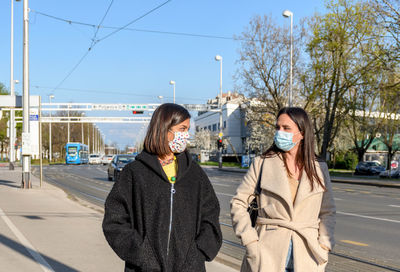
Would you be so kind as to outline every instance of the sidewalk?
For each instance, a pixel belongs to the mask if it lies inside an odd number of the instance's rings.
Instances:
[[[43,181],[43,187],[39,189],[39,181],[35,176],[31,176],[33,188],[28,190],[20,189],[21,179],[21,168],[17,168],[13,171],[8,170],[8,167],[0,167],[0,255],[1,271],[11,271],[16,272],[28,271],[32,272],[51,271],[123,271],[124,264],[111,249],[108,245],[103,235],[101,225],[103,214],[93,209],[84,206],[70,199],[64,191]],[[215,261],[207,264],[207,271],[214,272],[232,272],[236,270]]]

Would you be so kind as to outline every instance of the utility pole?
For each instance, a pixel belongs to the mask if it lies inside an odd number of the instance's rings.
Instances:
[[[11,26],[10,47],[10,94],[11,96],[15,96],[14,85],[14,77],[13,79],[14,73],[13,74],[14,66],[14,55],[13,50],[14,44],[13,46],[14,40],[14,27],[13,20],[14,22],[13,13],[14,15],[13,2],[15,0],[11,0]],[[14,170],[15,154],[15,136],[14,132],[15,122],[15,113],[14,109],[10,108],[10,115],[9,138],[10,142],[9,147],[10,145],[9,158],[9,170]]]
[[[21,187],[26,189],[31,188],[30,173],[31,156],[30,137],[29,114],[29,97],[30,99],[29,90],[29,17],[28,0],[24,0],[23,3],[23,134],[22,153],[23,157],[22,174],[22,182]]]

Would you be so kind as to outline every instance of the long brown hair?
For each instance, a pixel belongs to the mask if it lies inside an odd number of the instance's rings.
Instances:
[[[191,118],[189,112],[183,107],[177,104],[170,103],[166,103],[159,106],[154,112],[151,119],[144,142],[144,147],[147,152],[158,155],[161,158],[163,158],[171,152],[168,143],[168,132],[171,127],[183,122],[184,121]]]
[[[304,169],[310,182],[311,188],[313,191],[314,187],[314,182],[318,183],[322,188],[326,189],[320,177],[318,176],[316,168],[316,161],[321,159],[316,156],[314,148],[314,136],[311,122],[306,111],[304,109],[297,107],[285,107],[280,110],[277,115],[276,120],[283,114],[287,114],[296,125],[303,136],[303,138],[299,143],[299,151],[296,156],[296,164],[301,168],[299,169]],[[272,157],[278,155],[282,156],[285,167],[288,173],[291,174],[288,168],[286,160],[286,152],[280,149],[273,143],[262,155],[263,158]]]

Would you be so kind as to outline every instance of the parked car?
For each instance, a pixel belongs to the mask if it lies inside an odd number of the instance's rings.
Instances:
[[[120,155],[115,155],[112,160],[109,164],[107,172],[109,181],[113,181],[111,180],[117,181],[119,177],[120,173],[126,164],[133,161],[135,158],[135,156],[126,154],[118,154]]]
[[[114,155],[104,155],[101,160],[101,163],[104,165],[106,165],[110,163],[111,162]]]
[[[400,178],[400,169],[396,169],[394,170],[390,170],[382,171],[379,175],[380,178]]]
[[[89,164],[101,164],[101,160],[100,155],[96,154],[90,154],[89,157]]]
[[[386,169],[378,163],[374,161],[366,161],[364,162],[359,162],[356,167],[355,172],[354,174],[359,175],[377,175]]]

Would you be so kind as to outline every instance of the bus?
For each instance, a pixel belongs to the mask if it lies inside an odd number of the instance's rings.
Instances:
[[[66,164],[87,164],[88,162],[88,146],[84,144],[71,142],[72,143],[67,143],[65,147],[66,153],[66,158],[65,156]]]

